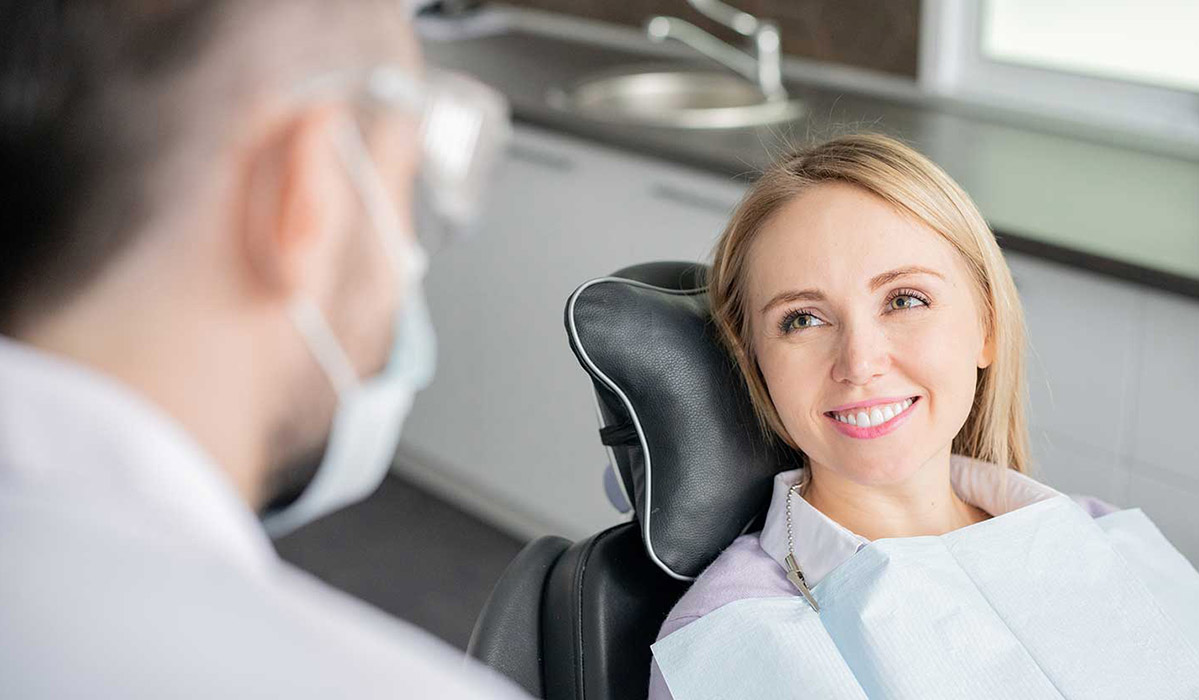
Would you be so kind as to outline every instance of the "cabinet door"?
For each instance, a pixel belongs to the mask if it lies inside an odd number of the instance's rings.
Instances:
[[[1126,502],[1127,470],[1121,459],[1127,448],[1143,294],[1141,287],[1045,261],[1008,253],[1007,257],[1023,302],[1029,337],[1028,367],[1030,436],[1036,472],[1032,475],[1065,492],[1091,495],[1122,505]]]
[[[1095,495],[1122,507],[1141,507],[1184,555],[1199,566],[1199,451],[1191,434],[1192,408],[1199,384],[1199,302],[1019,255],[1007,254],[1025,308],[1029,331],[1030,430],[1036,477],[1065,492]]]
[[[607,457],[599,441],[591,383],[569,350],[562,322],[566,298],[580,283],[634,263],[656,260],[704,260],[743,189],[718,178],[521,127],[477,235],[436,255],[426,285],[439,341],[439,367],[434,383],[419,396],[402,441],[398,467],[454,500],[519,533],[586,536],[623,518],[607,502],[601,480]]]
[[[1199,304],[1192,299],[1155,292],[1148,294],[1143,319],[1143,354],[1137,386],[1131,450],[1131,478],[1129,492],[1129,505],[1143,508],[1178,548],[1199,568],[1199,464],[1199,445],[1195,433],[1195,407],[1199,399]]]

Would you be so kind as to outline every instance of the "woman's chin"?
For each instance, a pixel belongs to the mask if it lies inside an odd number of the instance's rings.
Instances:
[[[927,460],[905,450],[903,454],[897,454],[893,451],[883,453],[873,450],[845,450],[836,452],[827,463],[830,471],[861,486],[882,487],[901,484],[909,480]],[[821,471],[818,465],[816,471]]]

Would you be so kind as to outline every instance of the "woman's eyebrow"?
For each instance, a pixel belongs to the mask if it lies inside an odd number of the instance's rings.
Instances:
[[[870,281],[870,288],[872,292],[880,287],[900,278],[912,275],[923,274],[934,276],[940,279],[944,280],[944,276],[934,270],[919,266],[905,266],[875,275]]]
[[[782,304],[800,301],[823,301],[827,298],[824,293],[818,289],[812,288],[801,290],[791,290],[780,292],[770,299],[762,308],[760,312],[764,314],[774,307]],[[920,274],[927,274],[944,280],[944,275],[934,270],[920,266],[905,266],[875,275],[870,281],[870,287],[872,291],[897,279],[908,276]]]
[[[807,289],[803,290],[796,290],[784,291],[777,294],[765,305],[761,308],[761,313],[765,313],[777,305],[799,301],[824,301],[826,297],[823,292],[817,289]]]

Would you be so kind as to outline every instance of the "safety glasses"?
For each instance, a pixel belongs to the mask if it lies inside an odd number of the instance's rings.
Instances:
[[[512,132],[507,101],[499,92],[466,75],[437,69],[427,69],[422,77],[415,77],[410,69],[386,64],[363,73],[325,75],[309,83],[304,91],[309,96],[328,96],[335,91],[342,92],[365,79],[365,93],[368,99],[387,109],[402,109],[418,118],[421,153],[414,214],[421,242],[431,253],[450,241],[467,236],[481,211],[491,179],[507,148]]]

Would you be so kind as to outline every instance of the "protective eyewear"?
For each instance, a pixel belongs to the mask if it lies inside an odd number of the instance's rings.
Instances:
[[[422,244],[432,252],[447,241],[466,236],[482,210],[491,180],[511,138],[512,131],[507,100],[498,91],[466,75],[438,69],[427,69],[422,77],[415,77],[409,68],[387,65],[369,70],[365,75],[365,93],[369,99],[387,108],[402,109],[418,117],[421,155],[414,214]],[[364,77],[359,75],[327,75],[310,83],[306,91],[311,95],[326,95]]]

